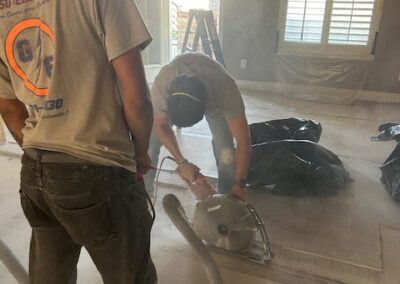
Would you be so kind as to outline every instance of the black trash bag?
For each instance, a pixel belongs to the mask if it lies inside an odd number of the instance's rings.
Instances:
[[[387,123],[380,125],[378,131],[380,131],[380,133],[376,136],[371,138],[372,141],[389,141],[394,140],[400,143],[400,124],[394,123]]]
[[[382,173],[381,182],[389,193],[390,193],[393,199],[400,202],[400,124],[396,123],[386,123],[379,126],[378,130],[380,133],[376,136],[371,138],[372,141],[389,141],[394,140],[398,143],[397,146],[391,154],[380,168]]]
[[[252,157],[248,177],[248,184],[252,187],[257,187],[271,185],[270,191],[275,194],[297,196],[315,196],[320,197],[334,194],[352,180],[338,156],[321,146],[311,141],[287,140],[268,142],[252,146]]]
[[[381,169],[382,174],[381,181],[394,200],[400,202],[400,145],[399,143],[395,149],[384,163]]]
[[[262,143],[266,142],[277,141],[288,139],[297,140],[307,140],[312,141],[317,143],[320,139],[322,131],[322,127],[320,123],[311,120],[292,118],[287,119],[276,120],[259,123],[255,123],[250,125],[250,129],[252,141],[253,145]]]

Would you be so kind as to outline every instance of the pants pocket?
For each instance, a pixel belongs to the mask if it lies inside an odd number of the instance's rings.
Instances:
[[[103,245],[112,237],[113,233],[111,222],[111,198],[86,208],[78,209],[66,209],[54,204],[54,212],[57,218],[67,231],[75,243],[85,246],[99,246]]]
[[[24,214],[29,223],[32,228],[38,227],[42,226],[41,225],[40,219],[38,214],[40,210],[22,190],[19,191],[20,195],[21,207],[22,207]]]

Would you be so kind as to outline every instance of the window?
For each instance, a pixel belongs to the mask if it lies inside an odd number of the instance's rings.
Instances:
[[[312,53],[332,55],[344,55],[361,56],[370,55],[372,50],[373,44],[378,27],[382,4],[383,0],[283,0],[281,12],[281,28],[280,51],[286,52],[305,53]]]
[[[356,1],[354,0],[334,0],[333,4],[330,29],[329,34],[329,43],[334,44],[368,45],[370,30],[374,8],[375,0]]]
[[[326,0],[289,0],[288,2],[286,22],[285,41],[298,42],[309,42],[320,43],[322,39],[323,27],[326,3]]]

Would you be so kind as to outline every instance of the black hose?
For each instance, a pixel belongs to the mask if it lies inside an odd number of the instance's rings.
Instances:
[[[25,284],[29,283],[29,277],[27,272],[15,256],[7,245],[1,240],[0,241],[0,259],[4,264],[9,271],[20,284]]]
[[[198,257],[203,265],[205,269],[210,282],[210,284],[222,284],[223,282],[220,272],[216,263],[209,252],[204,244],[196,234],[190,226],[186,220],[186,215],[184,210],[176,196],[172,194],[168,194],[163,199],[163,207],[167,214],[174,224],[191,246],[195,253]]]

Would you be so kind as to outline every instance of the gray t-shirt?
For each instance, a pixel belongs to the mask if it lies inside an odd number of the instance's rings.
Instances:
[[[24,137],[23,148],[36,148],[63,152],[100,164],[123,167],[135,172],[137,167],[134,159],[135,149],[124,117],[120,94],[117,87],[117,78],[110,61],[136,47],[145,48],[152,38],[133,0],[30,0],[28,1],[5,1],[6,4],[0,5],[0,45],[5,48],[0,48],[0,97],[7,99],[18,99],[30,107],[30,115],[23,130]]]
[[[169,89],[172,81],[178,76],[184,75],[198,77],[205,85],[208,92],[208,97],[206,105],[206,111],[205,115],[214,114],[222,115],[227,119],[235,119],[245,111],[243,102],[240,91],[234,80],[225,70],[221,64],[204,55],[196,53],[186,53],[178,56],[167,65],[163,67],[157,76],[153,84],[151,92],[152,101],[155,111],[162,116],[168,117],[168,107]]]

